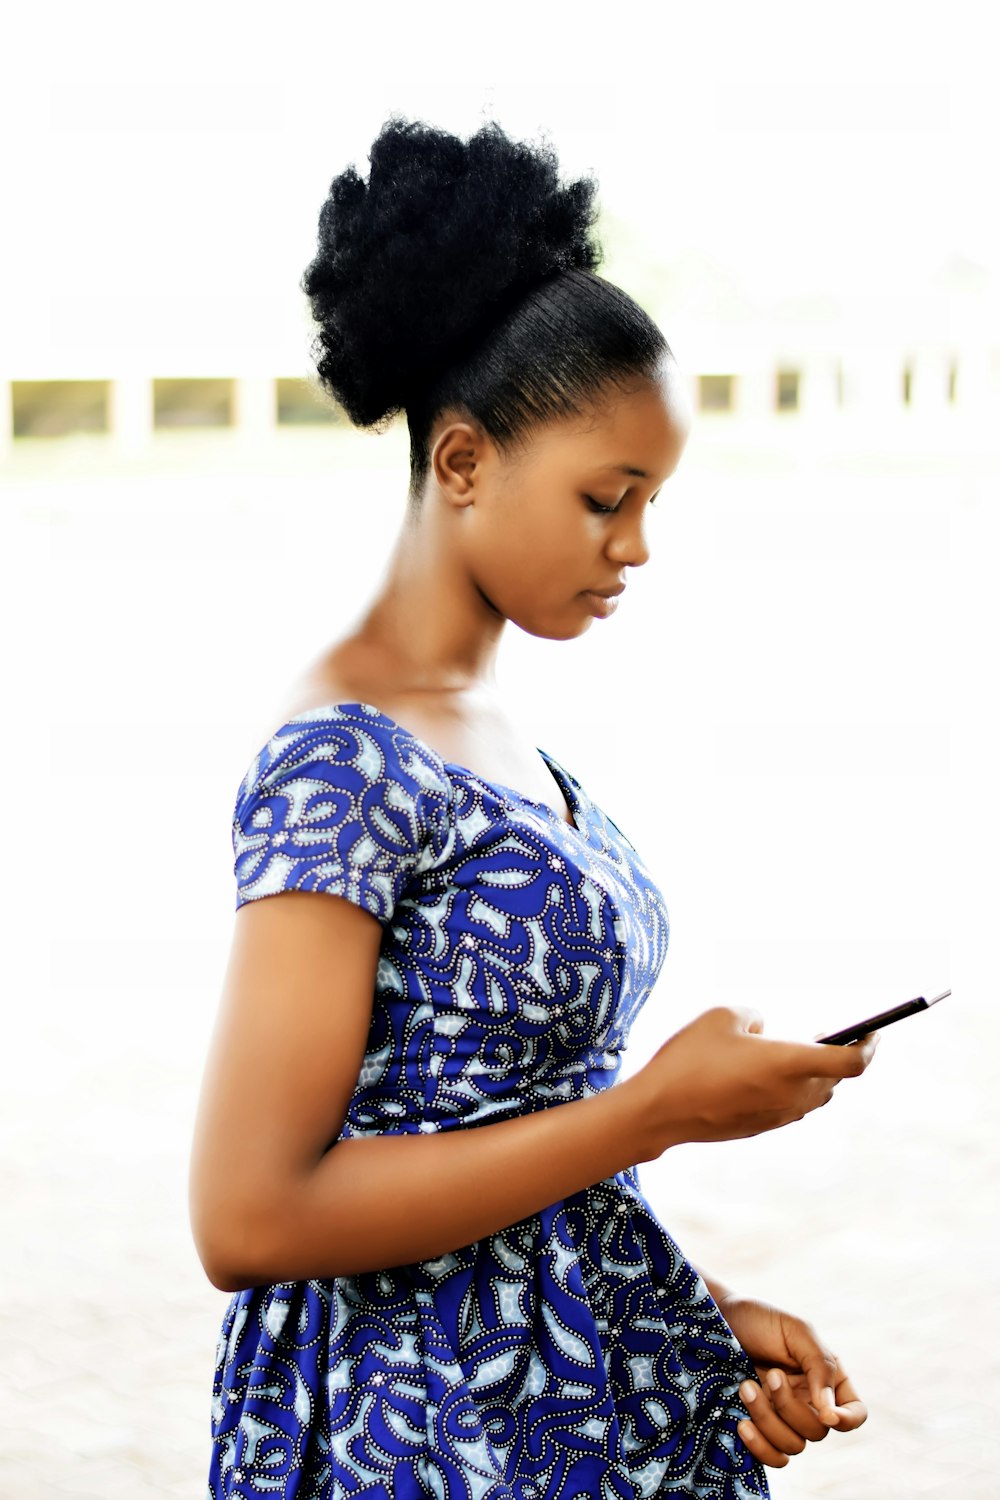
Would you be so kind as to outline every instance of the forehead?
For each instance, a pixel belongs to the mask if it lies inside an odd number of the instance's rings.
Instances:
[[[615,482],[630,478],[654,480],[673,470],[688,435],[692,417],[690,401],[682,381],[668,375],[658,382],[643,382],[641,386],[616,396],[583,419],[572,418],[542,430],[538,457],[581,464]]]

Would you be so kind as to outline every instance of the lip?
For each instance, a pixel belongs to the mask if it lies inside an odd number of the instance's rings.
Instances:
[[[594,594],[599,597],[606,598],[615,597],[621,594],[624,590],[626,586],[624,583],[619,585],[605,590],[586,590],[585,592]]]
[[[623,589],[618,589],[607,593],[585,590],[582,594],[593,614],[606,618],[615,612],[618,606],[617,595],[621,593]]]

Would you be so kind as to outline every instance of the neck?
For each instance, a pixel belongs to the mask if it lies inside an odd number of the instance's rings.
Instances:
[[[398,534],[376,592],[356,625],[355,638],[365,642],[394,664],[414,690],[464,691],[481,690],[491,694],[496,691],[496,659],[505,622],[477,588],[428,506],[415,517],[407,516]]]

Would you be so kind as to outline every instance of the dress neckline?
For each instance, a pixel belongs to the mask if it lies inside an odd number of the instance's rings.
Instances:
[[[573,821],[568,820],[550,804],[527,796],[516,788],[494,781],[463,765],[448,761],[427,741],[367,701],[351,700],[317,705],[287,719],[270,738],[275,738],[282,728],[308,720],[320,720],[332,710],[358,708],[369,710],[408,736],[430,752],[441,761],[447,770],[461,773],[496,791],[513,797],[524,804],[543,810],[564,827],[582,836],[585,832],[577,820],[584,807],[585,795],[577,783],[570,781],[566,772],[540,747],[535,747],[562,792],[571,812]]]

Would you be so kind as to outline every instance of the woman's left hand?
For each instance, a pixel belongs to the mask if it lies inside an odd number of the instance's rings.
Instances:
[[[739,1390],[754,1420],[740,1422],[738,1432],[753,1456],[773,1467],[786,1467],[789,1455],[803,1452],[806,1441],[821,1441],[832,1427],[841,1432],[854,1429],[866,1421],[868,1413],[836,1355],[823,1342],[809,1322],[761,1300],[728,1293],[718,1305],[727,1323],[753,1363],[761,1383],[744,1381]]]

